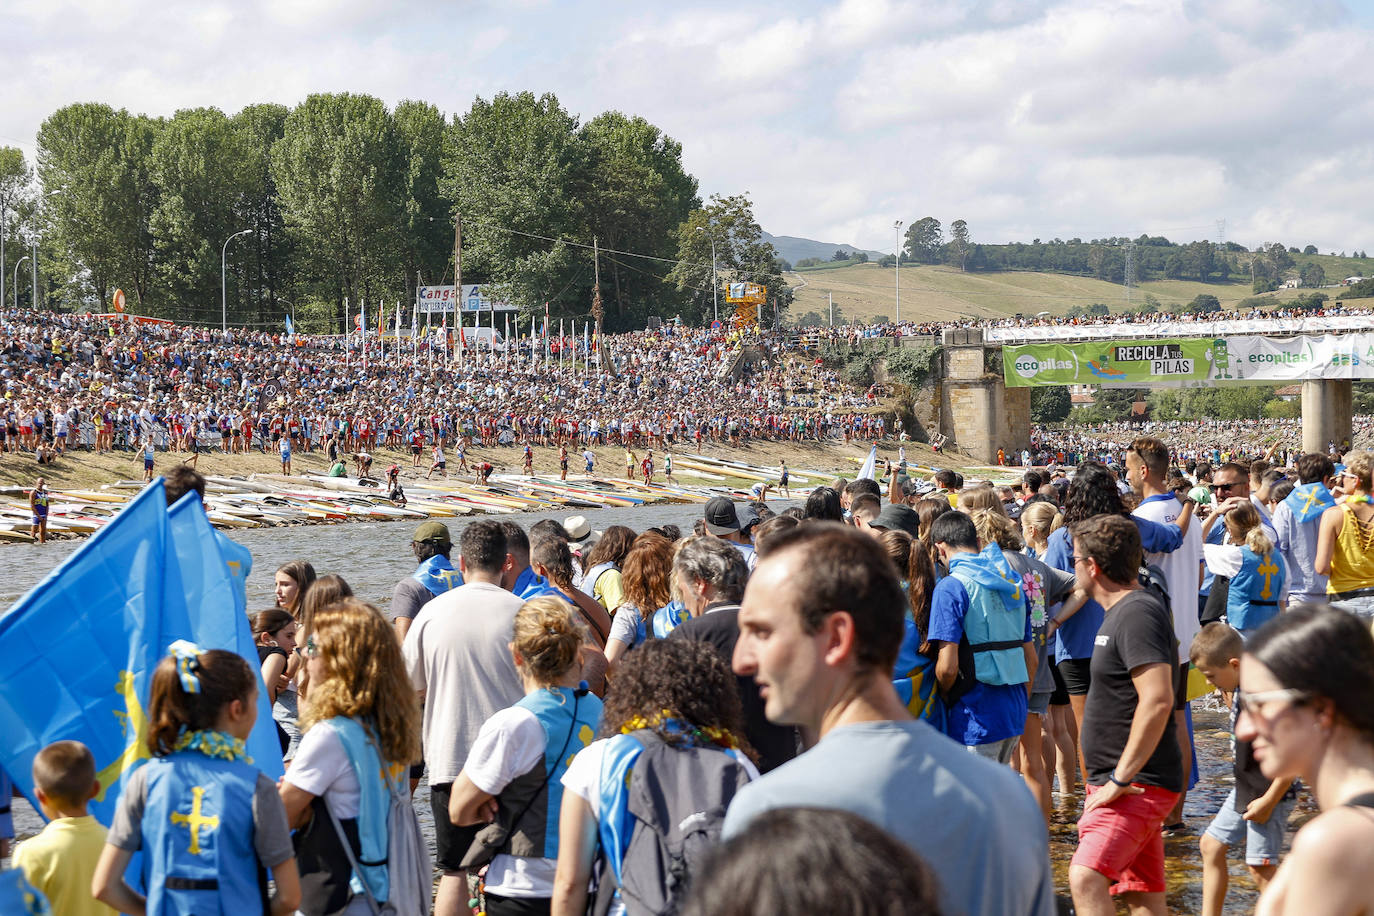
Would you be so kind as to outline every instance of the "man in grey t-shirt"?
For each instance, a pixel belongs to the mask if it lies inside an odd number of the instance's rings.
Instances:
[[[796,726],[820,739],[813,748],[741,789],[730,806],[724,826],[725,838],[737,835],[758,814],[777,807],[812,806],[840,808],[862,816],[908,844],[928,863],[940,883],[942,908],[947,914],[1051,916],[1055,911],[1046,829],[1036,803],[1014,771],[973,755],[910,714],[898,698],[890,677],[904,633],[905,594],[884,551],[875,539],[846,525],[822,523],[799,527],[780,536],[749,582],[738,619],[740,633],[732,661],[735,673],[756,678],[769,722]]]
[[[515,615],[523,601],[499,585],[507,558],[507,538],[499,522],[485,520],[468,523],[461,536],[459,568],[466,583],[426,603],[407,632],[402,651],[409,676],[425,702],[423,716],[423,745],[430,783],[438,865],[443,869],[435,905],[435,913],[458,913],[469,896],[465,875],[459,866],[480,826],[454,827],[448,815],[451,788],[483,723],[498,711],[513,705],[525,695],[509,649]]]

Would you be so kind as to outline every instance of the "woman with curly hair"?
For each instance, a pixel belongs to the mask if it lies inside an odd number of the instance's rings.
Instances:
[[[613,668],[626,651],[642,643],[649,636],[646,622],[659,609],[667,606],[672,599],[672,568],[674,552],[673,542],[659,534],[649,531],[638,536],[625,557],[622,570],[623,602],[616,610],[605,652],[608,662]]]
[[[627,808],[632,780],[652,779],[651,764],[670,752],[692,753],[694,762],[720,770],[713,798],[700,798],[704,811],[719,807],[720,817],[737,789],[758,776],[743,736],[741,705],[735,678],[714,647],[694,640],[653,639],[627,657],[607,693],[599,739],[578,753],[562,778],[564,791],[560,816],[559,853],[551,911],[558,916],[579,916],[586,911],[586,899],[594,864],[600,863],[599,894],[615,895],[609,911],[619,911],[622,896],[643,900],[664,897],[667,889],[655,884],[658,876],[621,872],[622,861],[633,837],[635,820]],[[717,753],[727,755],[725,760],[703,756]]]
[[[574,584],[581,590],[595,598],[610,614],[623,602],[622,580],[620,568],[635,539],[635,532],[626,526],[615,525],[607,528],[595,545],[583,560],[581,577]]]
[[[302,875],[302,912],[314,916],[327,913],[361,914],[371,912],[367,895],[351,891],[352,867],[330,821],[330,811],[341,823],[359,862],[384,862],[387,852],[390,791],[402,791],[409,765],[420,757],[420,712],[417,696],[407,673],[393,629],[376,607],[351,597],[318,610],[304,646],[312,686],[301,723],[305,730],[294,762],[279,788],[290,825],[297,828],[296,844]],[[377,902],[389,899],[388,873],[384,865],[362,865],[360,879]]]
[[[1192,517],[1192,501],[1187,502],[1176,523],[1161,524],[1132,515],[1125,508],[1115,475],[1105,466],[1096,462],[1085,462],[1077,468],[1067,494],[1063,511],[1063,527],[1050,533],[1043,559],[1047,565],[1072,574],[1075,564],[1070,527],[1098,515],[1119,515],[1130,519],[1137,526],[1145,553],[1167,553],[1179,549]],[[1097,633],[1104,619],[1103,607],[1095,600],[1088,600],[1075,612],[1065,609],[1047,623],[1047,632],[1055,637],[1055,659],[1067,689],[1076,724],[1081,731],[1090,679],[1089,668]]]

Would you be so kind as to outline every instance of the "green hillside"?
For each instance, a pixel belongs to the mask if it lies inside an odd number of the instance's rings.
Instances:
[[[901,266],[901,316],[904,320],[939,321],[968,317],[1001,317],[1047,311],[1058,316],[1072,309],[1102,303],[1114,313],[1128,311],[1123,285],[1075,275],[1022,271],[964,273],[948,266]],[[828,321],[828,293],[833,293],[837,320],[871,321],[878,317],[896,318],[895,270],[869,263],[820,271],[795,272],[785,275],[794,288],[795,299],[788,316],[795,322],[811,311]],[[1145,282],[1132,290],[1132,310],[1142,307],[1147,293],[1159,300],[1161,311],[1177,310],[1200,294],[1215,295],[1225,309],[1248,299],[1269,302],[1287,301],[1312,290],[1284,290],[1254,298],[1248,276],[1239,281],[1223,283],[1165,280]],[[1352,259],[1334,258],[1327,277],[1351,266]],[[1339,289],[1325,289],[1334,299]]]

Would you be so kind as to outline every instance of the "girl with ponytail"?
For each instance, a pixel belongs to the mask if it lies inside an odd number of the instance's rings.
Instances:
[[[1224,519],[1229,543],[1220,545],[1204,544],[1204,555],[1208,568],[1216,575],[1231,577],[1226,607],[1226,621],[1246,638],[1262,625],[1279,614],[1287,599],[1287,572],[1285,562],[1262,526],[1259,511],[1252,503],[1243,502],[1225,511]]]
[[[221,901],[232,901],[236,911],[245,914],[292,914],[300,902],[300,883],[285,814],[274,783],[255,767],[244,746],[256,720],[257,675],[241,655],[223,650],[205,650],[180,639],[154,671],[148,713],[147,748],[153,759],[126,779],[106,845],[93,877],[93,895],[119,912],[161,914],[221,911]],[[128,886],[123,875],[134,852],[142,849],[145,897]],[[277,888],[269,900],[266,893],[268,868]]]

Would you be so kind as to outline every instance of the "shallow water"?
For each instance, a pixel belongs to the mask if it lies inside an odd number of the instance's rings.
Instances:
[[[252,550],[255,568],[248,581],[249,608],[265,608],[273,605],[272,574],[282,563],[301,558],[310,560],[320,574],[335,572],[346,577],[359,596],[385,608],[395,583],[415,569],[409,545],[414,522],[369,522],[319,526],[301,526],[233,531],[232,538]],[[1225,711],[1204,708],[1201,700],[1193,704],[1200,773],[1200,784],[1189,794],[1184,811],[1189,833],[1166,841],[1170,912],[1197,913],[1201,904],[1201,865],[1197,842],[1232,786],[1230,748]],[[71,541],[38,546],[20,546],[0,551],[0,607],[8,607],[83,542]],[[639,531],[656,525],[675,524],[687,533],[702,511],[700,504],[581,511],[597,530],[621,523]],[[1057,816],[1049,830],[1056,887],[1067,900],[1067,869],[1078,838],[1073,821]],[[1258,896],[1240,858],[1232,859],[1227,912],[1252,911]],[[14,800],[14,821],[19,840],[42,829],[42,820],[22,798]],[[433,835],[427,785],[422,783],[415,796],[417,811],[427,838]],[[542,518],[564,519],[576,510],[510,515],[526,528]],[[1290,819],[1290,829],[1310,818],[1316,807],[1305,794]],[[455,540],[466,520],[454,519],[448,521]],[[788,503],[776,502],[779,512]]]

